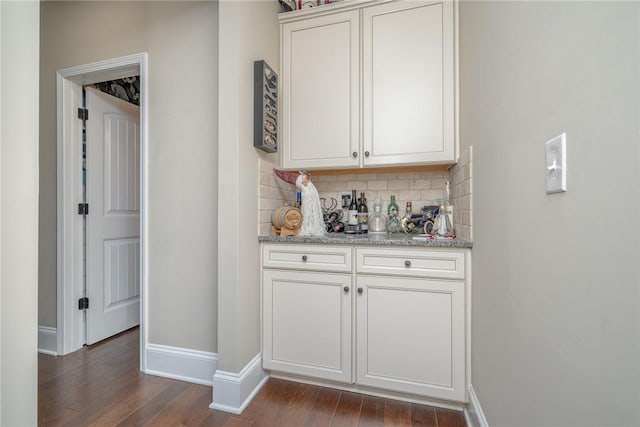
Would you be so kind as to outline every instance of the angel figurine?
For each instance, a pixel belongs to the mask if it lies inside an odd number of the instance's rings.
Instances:
[[[326,226],[324,222],[320,199],[318,192],[314,184],[312,183],[310,174],[304,171],[299,171],[298,173],[290,172],[274,169],[275,175],[286,182],[295,185],[301,193],[301,210],[303,218],[299,236],[313,236],[320,237],[325,235]]]

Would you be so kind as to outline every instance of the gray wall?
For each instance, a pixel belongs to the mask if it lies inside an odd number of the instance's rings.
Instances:
[[[259,158],[277,163],[278,155],[270,155],[253,148],[253,82],[253,61],[265,59],[275,70],[279,70],[279,26],[277,17],[280,7],[276,0],[264,1],[220,2],[220,42],[219,86],[220,90],[219,107],[219,171],[220,175],[219,196],[221,202],[219,212],[219,236],[221,244],[218,258],[219,272],[218,280],[219,286],[219,370],[230,372],[238,372],[260,352],[260,261],[258,240]]]
[[[39,311],[41,326],[56,326],[56,70],[145,51],[149,53],[149,295],[149,342],[213,352],[217,351],[217,61],[217,2],[42,2],[41,35],[40,161],[41,165]]]
[[[640,230],[639,226],[640,2],[466,2],[460,4],[461,144],[474,147],[474,205],[472,383],[491,426],[639,426],[639,265]],[[544,142],[563,132],[567,132],[568,190],[565,194],[545,195]]]
[[[0,7],[0,252],[0,426],[35,426],[37,422],[37,308],[35,303],[37,296],[37,264],[38,142],[37,112],[38,104],[38,48],[39,2],[13,2],[1,1]]]

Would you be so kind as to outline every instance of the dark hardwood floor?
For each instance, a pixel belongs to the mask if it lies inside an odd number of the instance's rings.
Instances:
[[[39,391],[38,414],[40,426],[219,426],[227,427],[244,426],[407,426],[465,427],[463,413],[430,407],[275,379],[271,379],[257,395],[241,416],[237,416],[210,409],[212,388],[144,374],[139,371],[139,329],[134,329],[103,342],[63,357],[39,355]]]

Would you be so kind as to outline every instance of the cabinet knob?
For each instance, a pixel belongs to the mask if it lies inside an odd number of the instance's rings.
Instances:
[[[360,286],[357,290],[358,293],[361,294],[363,293],[363,288],[361,287]]]
[[[352,155],[355,159],[357,156],[357,152],[354,151],[352,154]]]
[[[308,258],[307,255],[302,255],[302,261],[305,262],[309,259]]]
[[[369,157],[370,156],[370,152],[369,151],[365,151],[365,157]]]
[[[408,267],[412,266],[411,265],[411,261],[410,260],[406,260],[405,262],[405,266]]]
[[[345,293],[348,293],[349,291],[349,287],[347,286],[346,285],[343,289]]]

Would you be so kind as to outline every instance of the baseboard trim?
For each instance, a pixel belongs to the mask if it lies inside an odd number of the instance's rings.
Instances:
[[[489,427],[489,425],[484,414],[481,406],[477,396],[474,390],[472,385],[470,384],[468,389],[469,393],[469,402],[467,406],[464,411],[466,422],[468,427]]]
[[[220,371],[216,371],[213,377],[213,401],[210,408],[219,410],[237,415],[241,414],[269,378],[265,371],[261,368],[261,355],[257,354],[239,373],[235,373]]]
[[[218,358],[217,354],[208,352],[169,346],[153,344],[147,344],[146,349],[146,374],[154,375],[208,386],[212,386],[212,379],[217,368]]]
[[[57,350],[57,329],[53,327],[38,326],[38,352],[49,355],[56,356],[58,355]]]

